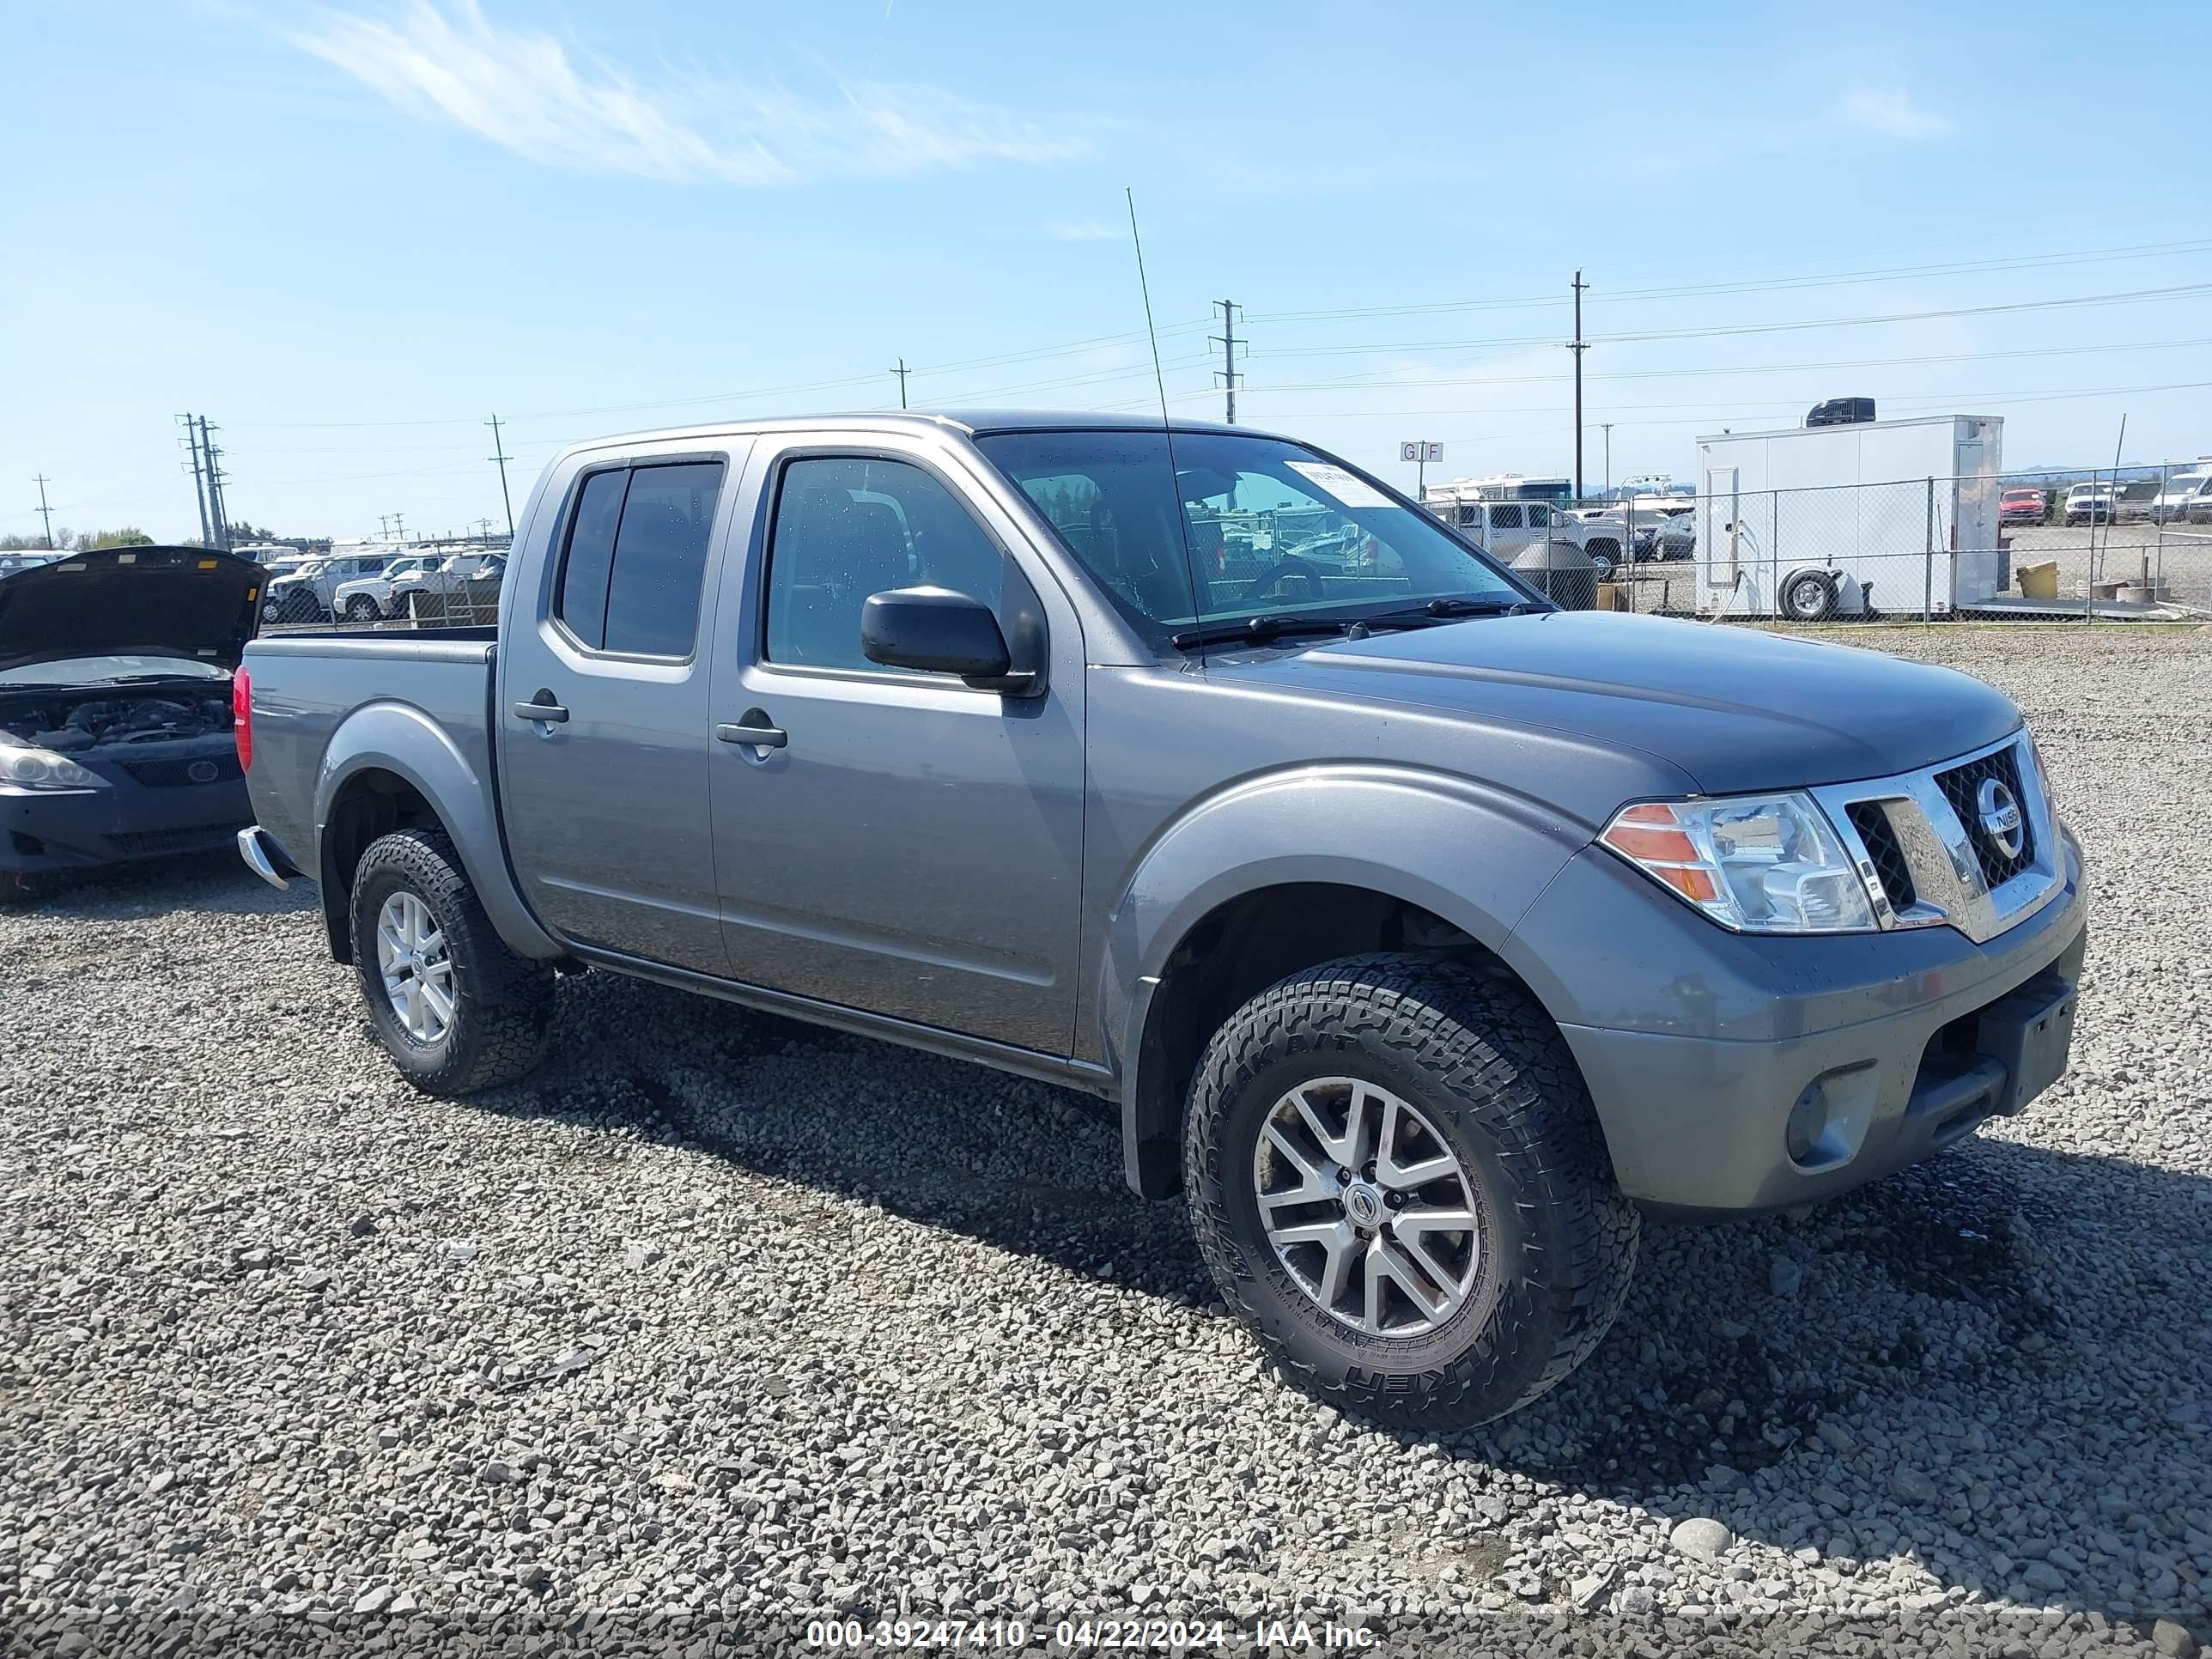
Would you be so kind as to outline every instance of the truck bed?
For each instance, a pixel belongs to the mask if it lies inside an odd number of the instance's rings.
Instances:
[[[319,837],[319,787],[326,769],[326,750],[341,721],[374,705],[390,709],[390,719],[438,734],[489,794],[493,761],[489,700],[493,693],[496,629],[489,625],[431,629],[343,629],[262,635],[247,645],[243,668],[251,678],[256,713],[254,772],[268,781],[256,793],[261,824],[301,867],[312,873]],[[376,740],[368,723],[352,728],[364,743]]]

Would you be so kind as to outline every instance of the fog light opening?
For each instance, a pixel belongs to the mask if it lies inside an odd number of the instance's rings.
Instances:
[[[1829,1127],[1830,1109],[1826,1092],[1819,1082],[1808,1085],[1793,1105],[1784,1125],[1785,1152],[1793,1163],[1802,1165],[1814,1158]]]

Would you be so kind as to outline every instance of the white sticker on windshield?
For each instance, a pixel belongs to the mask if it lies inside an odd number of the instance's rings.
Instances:
[[[1331,464],[1292,460],[1285,464],[1345,506],[1355,507],[1389,507],[1395,503],[1364,481],[1340,466]]]

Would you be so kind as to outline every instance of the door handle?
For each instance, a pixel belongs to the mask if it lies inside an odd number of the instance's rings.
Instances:
[[[569,717],[568,709],[553,700],[553,695],[549,690],[540,689],[534,695],[533,700],[513,704],[513,711],[516,717],[528,721],[557,723],[566,722]]]
[[[748,711],[741,724],[717,724],[714,735],[720,741],[749,747],[781,748],[787,746],[788,739],[786,732],[768,723],[768,717],[760,710]]]

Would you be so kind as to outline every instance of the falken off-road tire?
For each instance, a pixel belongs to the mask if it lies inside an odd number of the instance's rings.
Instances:
[[[1595,1347],[1619,1312],[1632,1276],[1639,1235],[1639,1214],[1615,1185],[1586,1087],[1554,1024],[1521,990],[1431,957],[1381,955],[1343,959],[1283,981],[1243,1006],[1213,1037],[1193,1083],[1184,1141],[1186,1181],[1199,1246],[1221,1294],[1297,1383],[1355,1415],[1421,1431],[1473,1426],[1523,1407],[1568,1376]],[[1472,1199],[1474,1252],[1460,1257],[1462,1301],[1414,1335],[1358,1328],[1361,1296],[1355,1282],[1350,1316],[1322,1306],[1319,1270],[1302,1282],[1267,1233],[1261,1188],[1261,1135],[1271,1124],[1300,1139],[1291,1096],[1325,1097],[1332,1087],[1350,1112],[1388,1097],[1421,1156],[1389,1167],[1409,1175],[1443,1151],[1457,1162],[1445,1190]],[[1382,1192],[1398,1209],[1376,1231],[1401,1228],[1427,1197]],[[1370,1178],[1363,1196],[1345,1188],[1344,1216],[1379,1190]],[[1290,1247],[1301,1262],[1322,1247]]]
[[[536,1067],[545,1055],[554,1000],[554,973],[549,964],[517,956],[498,938],[448,838],[436,830],[408,828],[384,836],[368,846],[356,868],[350,907],[355,964],[372,1027],[400,1073],[419,1090],[437,1096],[460,1096],[520,1079]],[[428,949],[392,952],[379,930],[396,921],[409,945],[427,941]],[[424,977],[441,988],[436,1005],[405,993],[406,980]]]

